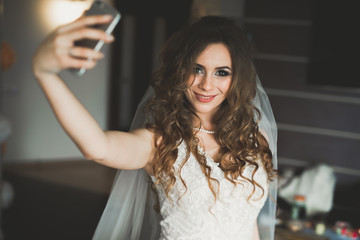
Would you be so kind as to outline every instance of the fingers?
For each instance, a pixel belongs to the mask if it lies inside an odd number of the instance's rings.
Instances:
[[[55,54],[55,57],[58,63],[59,69],[74,68],[82,68],[89,69],[95,67],[97,61],[103,58],[104,56],[105,55],[101,52],[96,51],[92,49],[81,47],[73,47],[71,48],[62,48],[60,49],[62,50]]]
[[[33,65],[34,71],[41,72],[46,72],[57,73],[66,68],[83,68],[88,69],[92,68],[96,65],[96,61],[103,58],[103,53],[95,51],[89,48],[78,46],[74,46],[74,44],[77,40],[86,39],[90,39],[103,42],[108,43],[115,39],[101,30],[96,29],[89,27],[92,25],[106,23],[111,21],[111,16],[103,15],[101,16],[96,16],[82,17],[74,22],[60,27],[46,38],[39,47],[34,58]]]
[[[58,60],[60,64],[62,69],[69,68],[81,68],[90,69],[94,67],[95,67],[97,62],[95,58],[89,57],[90,58],[80,57],[74,57],[69,54],[67,56],[63,56],[60,58],[58,58]],[[73,52],[75,51],[70,51]]]
[[[105,55],[101,52],[96,51],[92,49],[81,47],[74,47],[70,49],[68,53],[71,57],[87,59],[91,59],[96,61],[102,59],[104,56]]]
[[[68,64],[69,65],[68,68],[76,68],[80,69],[81,68],[90,69],[95,67],[97,62],[90,59],[86,60],[73,58],[71,59],[69,59]]]
[[[67,34],[67,38],[72,40],[73,41],[84,39],[101,40],[107,43],[112,42],[114,39],[115,38],[111,35],[106,34],[104,31],[92,28],[82,28],[80,29],[76,29],[72,31]]]
[[[77,20],[69,24],[63,26],[59,28],[59,32],[66,32],[74,30],[78,28],[80,28],[97,24],[105,24],[110,22],[111,21],[113,17],[110,15],[96,15],[92,16],[87,16],[81,17]]]
[[[101,23],[105,23],[111,20],[111,16],[104,15],[106,16],[98,16],[84,17],[76,21],[72,24],[66,26],[58,31],[54,40],[55,40],[56,49],[62,51],[58,55],[59,59],[61,63],[61,68],[84,68],[88,69],[94,67],[96,64],[96,62],[104,57],[103,53],[90,48],[79,46],[75,46],[74,43],[79,40],[85,39],[89,39],[98,41],[102,41],[106,43],[112,42],[114,39],[114,37],[105,33],[104,31],[87,26]]]

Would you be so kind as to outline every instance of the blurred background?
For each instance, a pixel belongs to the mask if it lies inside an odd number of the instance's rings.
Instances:
[[[360,137],[360,115],[359,40],[356,31],[360,23],[355,1],[315,0],[175,0],[171,1],[161,0],[107,0],[122,13],[122,18],[114,32],[116,41],[101,50],[107,55],[95,68],[79,78],[65,71],[60,74],[81,101],[104,129],[128,130],[137,105],[145,91],[152,73],[159,65],[158,54],[164,41],[173,33],[185,24],[205,15],[218,15],[231,17],[244,27],[257,49],[255,60],[256,68],[271,102],[279,130],[278,146],[279,168],[279,186],[277,239],[337,239],[342,235],[354,240],[360,224],[360,161],[359,157]],[[0,0],[1,22],[0,38],[1,42],[0,96],[1,190],[1,239],[91,239],[106,202],[116,170],[101,166],[85,160],[58,124],[32,73],[31,58],[43,38],[58,26],[78,18],[91,4],[91,0]]]

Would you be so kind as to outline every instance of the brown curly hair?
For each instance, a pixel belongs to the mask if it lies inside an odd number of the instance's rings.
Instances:
[[[259,169],[259,164],[255,161],[260,158],[270,181],[276,174],[272,162],[272,154],[264,137],[259,131],[258,124],[254,119],[260,119],[260,111],[253,105],[253,100],[256,94],[256,72],[252,61],[253,55],[253,47],[246,34],[234,21],[223,17],[207,16],[175,33],[167,40],[161,52],[162,63],[159,70],[155,72],[150,83],[156,93],[148,103],[146,110],[149,114],[147,128],[154,133],[155,155],[151,164],[152,171],[157,180],[154,185],[161,184],[164,188],[167,195],[174,185],[176,180],[175,175],[179,175],[186,189],[186,184],[181,177],[181,168],[185,164],[191,153],[195,156],[208,180],[208,184],[216,200],[220,183],[211,176],[211,169],[206,163],[206,157],[199,152],[198,146],[199,140],[193,133],[193,119],[198,117],[185,95],[188,85],[187,81],[194,73],[195,61],[202,51],[209,45],[215,43],[222,43],[227,47],[230,53],[232,65],[232,78],[230,87],[225,99],[215,114],[212,120],[216,127],[215,138],[220,148],[215,158],[227,179],[236,185],[235,180],[241,177],[253,184],[254,188],[248,199],[252,196],[255,190],[255,185],[264,190],[254,179],[255,172]],[[173,168],[181,141],[185,141],[187,148],[187,155],[178,172]],[[247,163],[255,166],[251,179],[244,177],[242,173]]]

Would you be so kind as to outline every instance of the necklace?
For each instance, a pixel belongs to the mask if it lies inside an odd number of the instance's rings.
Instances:
[[[215,132],[216,131],[203,130],[205,129],[197,128],[193,128],[194,130],[202,132],[209,134],[214,134]]]

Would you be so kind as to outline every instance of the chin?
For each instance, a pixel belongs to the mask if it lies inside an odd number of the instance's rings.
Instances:
[[[218,108],[220,106],[194,106],[194,111],[198,114],[211,114],[215,113],[215,112]]]

